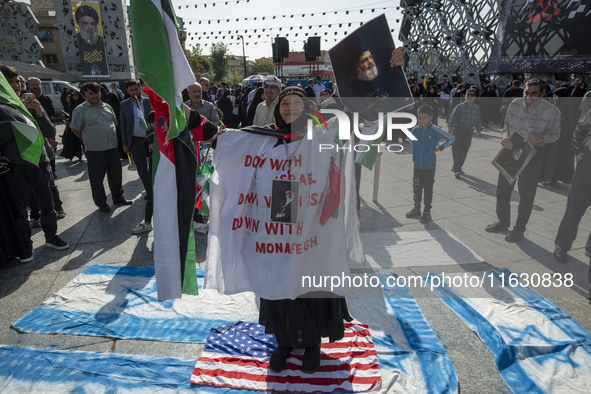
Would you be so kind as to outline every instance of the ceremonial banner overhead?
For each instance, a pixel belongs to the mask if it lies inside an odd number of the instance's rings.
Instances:
[[[325,337],[321,345],[321,358],[319,370],[312,375],[301,372],[303,349],[295,350],[287,360],[286,369],[280,373],[273,373],[267,368],[270,356],[276,346],[274,335],[264,334],[264,326],[252,323],[237,322],[231,325],[213,328],[206,342],[204,351],[195,366],[191,379],[193,384],[240,388],[264,391],[275,391],[304,393],[331,392],[340,390],[358,392],[368,391],[381,383],[380,371],[377,355],[368,326],[346,323],[344,339],[330,343]]]
[[[591,23],[591,2],[587,1],[523,0],[509,0],[504,3],[496,39],[486,71],[492,73],[591,73],[591,43],[589,39],[589,27]]]
[[[74,15],[74,23],[76,34],[76,41],[79,49],[81,66],[83,77],[95,77],[100,76],[109,77],[109,71],[105,48],[99,3],[95,1],[81,1],[79,2],[72,2],[72,12]]]

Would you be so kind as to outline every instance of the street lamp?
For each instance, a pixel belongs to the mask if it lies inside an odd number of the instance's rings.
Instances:
[[[244,42],[244,37],[241,35],[237,36],[242,40],[243,56],[244,74],[244,76],[245,80],[248,76],[247,73],[246,60]]]

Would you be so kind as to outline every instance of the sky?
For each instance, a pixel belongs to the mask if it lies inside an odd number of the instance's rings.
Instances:
[[[245,54],[248,60],[272,56],[271,44],[275,36],[283,36],[289,40],[290,51],[302,51],[304,42],[307,38],[306,33],[310,36],[321,36],[321,50],[328,50],[349,33],[359,27],[361,22],[366,22],[380,15],[385,14],[396,45],[400,45],[398,38],[401,17],[398,0],[377,1],[337,0],[235,0],[231,1],[219,0],[172,0],[176,15],[183,19],[184,27],[188,34],[186,44],[187,50],[199,42],[203,55],[208,55],[214,42],[222,41],[227,44],[231,55],[242,56],[242,42],[238,35],[243,35]]]
[[[247,59],[252,61],[258,58],[272,56],[272,43],[275,36],[287,37],[290,51],[303,51],[303,44],[307,39],[306,33],[310,36],[321,36],[321,50],[328,50],[349,33],[360,27],[360,22],[366,22],[380,15],[385,14],[396,45],[400,45],[398,38],[400,23],[402,16],[399,7],[399,0],[243,0],[171,0],[177,17],[182,18],[188,35],[185,48],[189,49],[199,43],[204,55],[210,55],[211,44],[221,41],[227,44],[230,54],[243,56],[242,42],[238,35],[244,36],[244,51]],[[31,0],[20,0],[29,4]]]

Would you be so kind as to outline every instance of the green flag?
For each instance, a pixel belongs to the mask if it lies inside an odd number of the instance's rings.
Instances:
[[[22,113],[26,118],[25,123],[21,122],[11,122],[12,129],[16,140],[20,155],[23,159],[36,165],[38,164],[43,147],[43,137],[35,120],[28,110],[23,104],[6,79],[0,72],[0,103],[10,106]]]

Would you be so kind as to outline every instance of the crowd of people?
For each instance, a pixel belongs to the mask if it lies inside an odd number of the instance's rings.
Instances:
[[[518,214],[514,227],[505,237],[506,242],[517,242],[523,238],[532,211],[538,183],[551,187],[560,182],[571,185],[565,213],[556,237],[554,259],[564,262],[576,236],[580,220],[591,202],[591,111],[585,81],[577,80],[574,84],[539,80],[514,81],[501,93],[494,84],[475,86],[453,83],[444,76],[438,84],[409,84],[415,103],[405,110],[416,114],[419,122],[413,129],[413,207],[406,217],[420,217],[421,224],[430,222],[437,152],[451,146],[453,158],[452,171],[457,179],[463,175],[474,132],[479,139],[484,129],[495,123],[502,127],[501,144],[504,149],[513,149],[512,136],[518,132],[536,153],[511,182],[500,172],[496,192],[496,213],[499,220],[484,229],[489,233],[506,232],[510,229],[510,205],[512,190],[518,185],[519,198]],[[47,247],[63,251],[70,246],[57,235],[57,220],[66,216],[55,180],[56,129],[51,120],[55,112],[51,100],[41,93],[39,80],[35,77],[25,81],[14,68],[1,65],[0,69],[17,101],[11,104],[0,104],[1,128],[0,174],[1,250],[0,261],[15,255],[22,263],[33,261],[31,226],[43,228]],[[122,91],[117,83],[108,87],[92,81],[62,94],[62,102],[66,118],[60,155],[67,159],[86,160],[93,202],[100,212],[111,212],[103,182],[106,174],[114,205],[131,205],[132,201],[125,199],[122,181],[121,160],[132,160],[145,190],[146,204],[143,220],[130,231],[136,234],[152,231],[153,200],[150,158],[154,128],[154,115],[148,99],[142,91],[143,81],[128,80]],[[183,93],[187,114],[198,114],[203,124],[214,125],[192,140],[199,145],[217,133],[218,128],[241,128],[256,135],[272,136],[287,145],[295,136],[294,131],[304,129],[303,119],[309,109],[342,108],[332,84],[324,84],[321,78],[310,79],[306,87],[286,87],[284,82],[271,74],[252,86],[222,83],[217,87],[204,77],[189,86]],[[260,319],[277,338],[279,345],[270,360],[272,371],[281,371],[293,347],[305,348],[303,371],[312,374],[319,366],[320,336],[330,336],[331,340],[342,336],[342,319],[350,319],[344,298],[307,298],[292,300],[262,300]],[[12,130],[6,122],[32,124],[42,132],[44,142],[38,164],[23,160]],[[194,230],[208,232],[207,218],[195,210]],[[591,257],[591,233],[586,246],[586,253]],[[321,324],[311,331],[309,324],[311,320]],[[437,125],[446,120],[448,132]],[[29,111],[30,119],[20,110],[21,105]],[[323,317],[326,310],[335,312]]]

